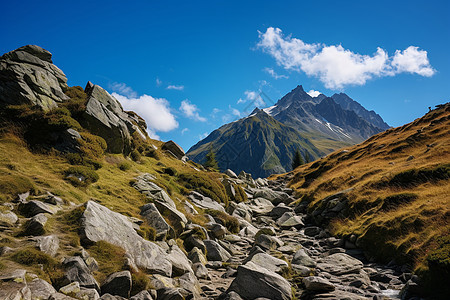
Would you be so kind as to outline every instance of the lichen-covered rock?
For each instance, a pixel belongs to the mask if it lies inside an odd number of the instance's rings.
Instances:
[[[57,252],[59,248],[59,240],[57,236],[55,235],[51,235],[47,236],[40,236],[36,237],[33,239],[36,243],[36,247],[41,251],[51,256],[56,256]]]
[[[160,247],[154,243],[146,240],[137,234],[128,218],[118,213],[114,212],[103,206],[92,201],[88,201],[85,205],[85,210],[81,219],[81,239],[85,244],[94,243],[103,240],[117,246],[121,247],[127,251],[138,267],[153,273],[157,273],[169,276],[172,274],[172,265],[167,257],[167,253]]]
[[[252,262],[264,268],[273,272],[280,273],[282,269],[282,268],[286,267],[287,269],[288,265],[289,264],[285,261],[274,257],[266,253],[257,253],[251,258],[251,262]]]
[[[292,299],[291,292],[291,287],[288,281],[276,273],[259,266],[252,262],[249,262],[244,265],[238,266],[237,275],[230,286],[228,292],[233,291],[239,294],[243,299],[255,299],[260,297],[264,298],[285,300]]]
[[[153,203],[149,203],[144,205],[141,209],[141,213],[142,217],[146,220],[148,224],[156,229],[156,238],[159,240],[164,240],[167,236],[170,231],[173,230],[170,226],[161,215],[156,207]]]
[[[64,92],[67,88],[67,79],[63,72],[52,63],[52,54],[46,50],[38,46],[32,45],[27,45],[7,53],[0,57],[0,106],[25,104],[36,105],[46,111],[56,107],[58,103],[62,102],[68,99]]]
[[[47,299],[53,294],[57,293],[53,286],[46,281],[42,279],[37,278],[35,279],[27,282],[27,285],[31,292],[31,298],[34,299]]]
[[[359,273],[363,266],[361,261],[348,255],[344,253],[336,253],[325,257],[319,260],[317,264],[317,268],[321,270],[329,273],[335,275],[340,275],[352,273]]]
[[[216,242],[212,240],[204,240],[204,243],[206,247],[206,253],[208,261],[227,261],[231,256],[223,247]]]

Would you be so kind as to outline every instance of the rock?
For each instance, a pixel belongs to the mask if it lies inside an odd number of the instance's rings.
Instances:
[[[319,260],[317,264],[317,268],[321,270],[329,273],[335,275],[340,275],[352,273],[359,273],[363,266],[362,262],[344,253],[336,253],[323,258]]]
[[[255,215],[264,215],[269,213],[274,207],[274,206],[269,200],[262,198],[255,198],[250,202],[249,207]]]
[[[181,234],[183,231],[188,221],[184,214],[179,211],[171,206],[170,206],[165,203],[158,201],[154,201],[155,205],[160,213],[168,218],[172,222],[173,228],[176,232],[176,233]]]
[[[292,269],[296,271],[300,276],[309,276],[313,274],[314,272],[309,268],[305,266],[293,264],[291,264]]]
[[[287,269],[288,265],[289,264],[285,261],[274,257],[266,253],[257,253],[251,258],[251,262],[252,262],[264,268],[273,272],[280,273],[282,269],[282,268],[286,267]]]
[[[319,292],[327,291],[331,291],[335,290],[335,288],[333,284],[332,284],[327,280],[323,278],[315,276],[311,276],[303,278],[303,282],[307,290]]]
[[[65,270],[64,277],[62,284],[66,285],[74,282],[78,282],[81,287],[90,288],[94,288],[99,290],[99,285],[91,273],[89,269],[86,264],[82,258],[77,256],[69,257],[64,259],[63,264]]]
[[[225,210],[222,205],[221,205],[215,201],[208,197],[206,197],[199,193],[195,191],[192,191],[188,196],[188,197],[192,203],[200,208],[205,209],[211,209],[220,211],[225,212]]]
[[[195,247],[189,252],[188,257],[188,259],[192,261],[192,263],[200,263],[204,265],[207,263],[207,260],[203,253],[199,248]]]
[[[81,291],[79,282],[73,282],[69,284],[60,288],[59,291],[61,293],[65,295],[71,295],[69,296],[75,295]]]
[[[295,213],[292,211],[288,211],[286,212],[280,217],[276,220],[276,224],[279,226],[284,222],[291,218],[295,216]]]
[[[52,205],[63,205],[64,203],[64,202],[60,197],[56,196],[51,193],[47,191],[47,195],[44,199],[45,202]],[[72,131],[69,132],[75,132],[78,134],[77,137],[77,138],[81,138],[80,134],[74,130],[72,129],[67,129]],[[73,134],[77,135],[74,133],[73,133]]]
[[[132,280],[130,271],[122,271],[118,272],[112,274],[108,276],[103,284],[102,283],[101,290],[102,294],[108,293],[112,295],[117,295],[125,298],[129,298],[132,285]]]
[[[153,203],[149,203],[144,205],[141,209],[141,214],[148,224],[156,229],[156,236],[157,240],[164,240],[167,236],[170,231],[173,230],[170,226],[161,215],[156,207]]]
[[[121,247],[127,251],[138,267],[152,273],[164,274],[170,276],[172,272],[172,263],[167,259],[167,255],[163,249],[157,245],[144,239],[137,234],[128,218],[118,213],[113,212],[105,207],[92,201],[88,201],[85,205],[85,210],[82,216],[81,221],[80,235],[83,243],[91,244],[103,240],[117,246]]]
[[[184,239],[184,248],[188,251],[192,250],[193,248],[197,248],[201,250],[202,252],[206,252],[206,248],[203,241],[199,238],[192,234],[190,235]]]
[[[201,289],[196,277],[192,272],[188,272],[190,273],[186,273],[178,278],[178,286],[181,288],[185,298],[199,299],[200,297]],[[183,292],[185,291],[189,292],[187,293]]]
[[[204,240],[204,242],[206,249],[206,253],[208,261],[227,261],[231,256],[225,249],[216,242],[212,240]]]
[[[108,293],[103,295],[101,295],[103,296],[98,299],[102,300],[126,300],[126,299],[120,296],[115,296]]]
[[[0,59],[0,106],[26,104],[38,106],[45,111],[57,107],[57,104],[70,98],[63,93],[68,88],[67,79],[62,71],[52,64],[51,53],[35,45],[27,45],[5,54]]]
[[[184,274],[188,272],[192,273],[191,263],[190,262],[186,256],[176,244],[176,242],[172,240],[173,243],[168,254],[167,255],[167,259],[171,262],[172,266],[172,276],[179,276]]]
[[[92,257],[90,255],[86,250],[82,249],[81,254],[81,256],[84,261],[91,272],[94,272],[98,270],[99,268],[98,262]]]
[[[153,300],[152,296],[150,294],[147,290],[144,290],[142,291],[130,298],[130,300]]]
[[[157,299],[160,300],[184,300],[185,298],[181,292],[181,289],[175,288],[162,288],[157,290]]]
[[[289,229],[294,228],[299,229],[303,227],[304,225],[302,218],[303,217],[297,216],[293,216],[284,222],[280,224],[280,227],[283,229]]]
[[[5,226],[10,227],[15,226],[18,220],[18,218],[16,214],[10,211],[5,211],[7,212],[0,212],[0,226]]]
[[[219,239],[223,237],[227,233],[227,229],[222,225],[216,223],[211,225],[210,230],[213,236],[214,237]]]
[[[56,293],[57,292],[53,287],[53,286],[44,280],[37,278],[28,283],[27,281],[27,285],[31,292],[31,295],[32,299],[48,299],[51,295]]]
[[[315,226],[312,226],[304,228],[304,234],[310,237],[313,237],[317,235],[321,232],[321,229],[319,227]]]
[[[29,220],[25,223],[24,233],[27,235],[36,235],[34,236],[46,234],[45,233],[45,227],[44,227],[48,220],[48,218],[42,213],[41,213],[34,216]]]
[[[223,300],[242,300],[242,297],[241,299],[240,295],[233,291],[232,291],[225,294],[218,299]]]
[[[156,178],[150,174],[146,173],[136,177],[134,184],[133,182],[133,187],[141,193],[145,195],[150,199],[159,201],[166,204],[175,209],[177,208],[173,200],[169,196],[163,189],[153,182]]]
[[[185,153],[183,149],[177,144],[174,141],[170,140],[170,141],[164,143],[162,147],[160,148],[163,150],[169,151],[172,155],[178,159],[182,160],[185,156]],[[185,159],[187,159],[186,157]]]
[[[208,271],[206,267],[200,262],[198,262],[193,264],[193,270],[196,277],[200,279],[208,279]]]
[[[274,236],[270,236],[265,234],[262,234],[258,236],[255,241],[255,245],[257,245],[265,249],[275,249],[278,247],[283,246],[283,242],[275,237]]]
[[[32,217],[36,215],[41,213],[54,214],[58,211],[57,207],[53,206],[50,205],[40,201],[34,200],[32,200],[27,202],[19,204],[19,210],[24,216],[28,217]]]
[[[242,218],[248,222],[251,222],[252,220],[252,215],[251,210],[246,204],[242,203],[238,203],[233,211],[232,216]]]
[[[225,174],[230,177],[235,179],[239,178],[238,177],[232,170],[228,169],[226,170],[225,170],[224,174]]]
[[[252,262],[249,262],[238,267],[237,275],[231,284],[227,292],[233,291],[240,295],[243,299],[255,299],[259,297],[265,297],[271,299],[291,299],[291,287],[288,281],[279,275],[262,267],[259,266]]]
[[[183,205],[185,209],[186,212],[193,215],[197,215],[198,213],[198,212],[191,203],[187,201],[183,201]]]
[[[88,288],[80,287],[80,292],[78,292],[75,296],[76,298],[84,300],[98,300],[100,297],[96,289],[90,289]]]
[[[261,188],[256,190],[254,194],[254,198],[263,198],[268,200],[274,204],[277,205],[289,199],[290,198],[288,194],[284,192],[275,191],[272,189],[265,187],[266,188]]]
[[[59,293],[58,292],[53,294],[47,299],[50,300],[78,300],[75,298],[71,297],[61,293]]]
[[[304,249],[300,249],[295,253],[291,262],[293,264],[300,265],[313,268],[316,267],[316,263],[310,258],[308,254],[307,255]]]
[[[51,235],[47,236],[39,236],[32,239],[36,242],[36,247],[41,251],[51,256],[55,257],[59,248],[59,240],[57,236],[55,235]]]
[[[278,219],[284,214],[287,212],[289,212],[293,213],[293,209],[292,208],[287,206],[283,203],[280,203],[270,211],[268,215],[274,219]]]
[[[4,273],[0,273],[0,282],[4,282],[13,281],[19,283],[26,282],[25,276],[27,272],[26,270],[20,269],[15,269],[17,270],[9,271]]]

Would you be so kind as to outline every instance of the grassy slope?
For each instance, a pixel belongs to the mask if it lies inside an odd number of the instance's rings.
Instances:
[[[334,234],[345,236],[355,234],[360,237],[361,244],[381,259],[391,259],[396,256],[398,262],[407,262],[418,268],[427,268],[426,256],[439,245],[438,238],[450,235],[450,186],[449,182],[450,168],[450,104],[427,114],[423,117],[401,127],[390,129],[374,136],[359,145],[339,150],[314,163],[302,166],[295,170],[291,185],[302,197],[302,201],[310,201],[309,205],[310,209],[320,204],[320,199],[346,189],[353,188],[348,194],[350,213],[348,217],[331,221],[330,228]]]

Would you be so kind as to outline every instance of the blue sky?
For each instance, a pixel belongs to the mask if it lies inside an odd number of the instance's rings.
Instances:
[[[450,1],[429,1],[278,1],[150,1],[2,1],[0,52],[4,53],[27,44],[36,44],[52,52],[54,63],[66,73],[70,85],[85,85],[88,80],[103,87],[120,99],[126,108],[133,108],[147,119],[152,134],[163,140],[173,139],[186,150],[202,137],[225,123],[248,114],[252,109],[253,100],[260,90],[264,92],[265,106],[269,106],[300,83],[307,90],[319,91],[329,96],[336,92],[344,92],[370,110],[376,110],[390,126],[402,125],[424,115],[430,106],[449,101],[450,61],[448,54],[450,47]]]

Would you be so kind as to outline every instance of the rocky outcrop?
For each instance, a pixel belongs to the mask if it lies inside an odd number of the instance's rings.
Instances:
[[[56,107],[58,103],[62,102],[68,99],[64,92],[67,88],[67,79],[64,73],[52,63],[52,54],[48,51],[36,45],[27,45],[5,54],[0,59],[0,106],[27,104],[37,106],[46,111]]]
[[[101,87],[88,82],[85,89],[88,98],[85,111],[81,122],[83,126],[93,133],[105,139],[107,146],[107,151],[113,153],[129,153],[131,150],[131,141],[133,132],[137,132],[141,138],[145,139],[146,137],[143,133],[145,129],[140,129],[138,125],[133,121],[129,114],[125,113],[121,105],[117,100]]]
[[[164,143],[162,147],[162,150],[168,151],[169,153],[178,159],[185,161],[187,160],[187,156],[185,154],[184,150],[178,144],[171,140],[169,141]]]

